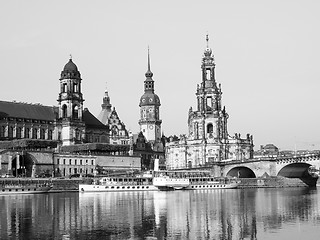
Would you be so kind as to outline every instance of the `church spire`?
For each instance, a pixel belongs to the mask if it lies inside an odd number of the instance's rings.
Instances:
[[[209,38],[207,33],[206,38],[207,44],[207,48],[209,48]]]
[[[148,67],[147,71],[145,75],[147,78],[152,78],[153,74],[150,69],[150,59],[149,46],[148,47]]]
[[[145,74],[146,80],[144,82],[144,90],[145,92],[149,92],[154,93],[154,82],[152,78],[153,77],[153,73],[151,72],[150,65],[150,57],[149,46],[148,48],[148,68],[146,73]]]

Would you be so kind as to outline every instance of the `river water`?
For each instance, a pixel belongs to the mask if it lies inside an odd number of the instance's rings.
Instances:
[[[244,189],[206,190],[159,192],[146,192],[82,193],[77,192],[0,196],[0,239],[148,239],[264,239],[268,240],[281,239],[291,240],[300,239],[320,239],[320,189],[296,188],[287,188],[285,189]]]

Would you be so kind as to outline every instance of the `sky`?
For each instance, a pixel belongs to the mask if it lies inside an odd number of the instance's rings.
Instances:
[[[206,34],[209,34],[209,47],[213,50],[216,66],[216,82],[222,86],[222,104],[229,114],[228,129],[229,134],[240,133],[244,138],[248,132],[253,135],[255,149],[259,149],[261,145],[274,144],[282,150],[307,149],[320,149],[320,70],[319,66],[320,46],[320,1],[314,0],[276,0],[260,1],[250,0],[206,1],[170,0],[120,1],[80,1],[60,0],[50,1],[36,0],[20,1],[14,0],[8,1],[0,0],[0,64],[1,100],[44,104],[58,106],[59,82],[60,74],[72,53],[73,62],[77,65],[82,77],[82,90],[85,101],[84,105],[97,117],[101,109],[102,99],[106,88],[120,118],[129,130],[135,133],[139,131],[139,101],[144,92],[145,73],[147,69],[147,54],[149,45],[151,68],[155,85],[155,93],[161,98],[160,117],[162,121],[162,130],[166,136],[186,134],[188,111],[190,107],[196,108],[196,87],[201,81],[201,60],[206,44]]]

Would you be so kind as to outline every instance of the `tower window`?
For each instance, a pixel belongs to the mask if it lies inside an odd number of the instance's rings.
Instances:
[[[206,101],[207,109],[208,110],[212,110],[212,98],[211,97],[207,97]]]
[[[78,109],[79,109],[77,105],[76,104],[73,108],[73,117],[74,119],[78,119],[79,118],[78,113]]]
[[[73,90],[74,92],[78,92],[78,84],[76,82],[73,86]]]
[[[210,69],[206,69],[206,78],[207,80],[211,80],[211,70]]]
[[[209,123],[207,126],[207,133],[213,133],[213,127],[212,123]]]
[[[67,92],[67,83],[64,83],[63,86],[63,92]]]
[[[67,117],[67,106],[65,105],[63,105],[62,110],[62,117],[65,118]]]

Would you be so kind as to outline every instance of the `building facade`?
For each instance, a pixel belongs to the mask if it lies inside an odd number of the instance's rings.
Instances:
[[[191,107],[188,116],[188,135],[182,135],[179,140],[175,141],[172,138],[166,145],[166,163],[168,169],[205,166],[211,163],[228,160],[242,160],[252,158],[253,150],[253,139],[252,135],[247,134],[245,138],[241,138],[241,134],[237,134],[230,136],[228,132],[227,123],[229,116],[225,107],[222,107],[222,95],[221,84],[217,84],[215,77],[215,63],[211,48],[208,46],[209,39],[207,34],[207,46],[204,52],[201,65],[202,77],[201,83],[197,85],[196,96],[197,102],[197,106],[195,110]]]
[[[124,124],[119,119],[115,110],[112,110],[109,117],[112,121],[111,127],[100,122],[88,109],[83,106],[84,101],[81,83],[82,82],[81,75],[77,67],[70,58],[61,72],[59,81],[60,87],[58,98],[58,106],[46,106],[39,104],[32,104],[20,102],[14,102],[0,101],[0,174],[9,174],[17,177],[20,176],[28,177],[41,176],[67,176],[75,174],[90,174],[94,173],[97,162],[103,167],[110,169],[136,169],[140,162],[140,158],[134,157],[128,158],[129,143],[119,142],[127,145],[120,145],[117,147],[110,147],[110,129],[115,137],[123,134],[126,139],[127,131],[122,132],[114,130],[113,126],[118,126],[119,129],[124,128]],[[90,153],[99,150],[99,161],[96,161],[96,156]],[[70,147],[69,151],[63,151],[65,147]],[[111,156],[117,154],[118,158]]]
[[[109,131],[108,126],[103,125],[87,108],[83,108],[83,104],[84,100],[82,95],[81,82],[82,79],[77,67],[70,58],[68,63],[64,67],[61,73],[60,80],[60,91],[58,97],[58,106],[46,106],[39,104],[31,104],[20,102],[12,102],[0,101],[0,141],[20,139],[29,139],[52,140],[57,141],[59,146],[69,145],[87,142],[101,142],[108,143],[109,139],[108,135]]]

